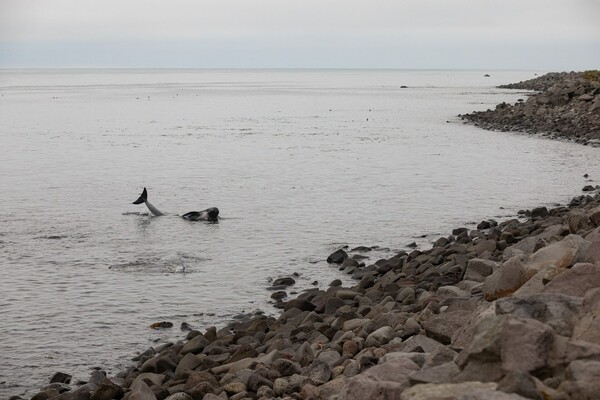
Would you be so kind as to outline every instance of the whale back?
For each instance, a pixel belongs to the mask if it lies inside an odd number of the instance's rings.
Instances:
[[[182,215],[182,218],[187,220],[194,221],[209,221],[214,222],[218,221],[219,210],[215,207],[211,207],[202,211],[192,211]]]

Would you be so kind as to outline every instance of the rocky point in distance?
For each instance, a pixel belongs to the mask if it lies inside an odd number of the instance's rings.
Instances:
[[[517,83],[498,87],[509,89],[532,90],[536,93],[526,93],[527,99],[521,99],[513,105],[505,103],[497,104],[496,109],[462,115],[459,116],[465,120],[485,129],[501,131],[515,131],[546,135],[556,138],[562,138],[572,140],[582,144],[600,145],[600,71],[584,71],[586,72],[550,73],[540,77]]]
[[[520,211],[520,217],[501,222],[485,219],[474,230],[459,226],[447,236],[438,238],[430,249],[411,249],[366,266],[364,260],[365,247],[336,251],[328,260],[356,278],[356,284],[345,289],[337,279],[325,290],[311,289],[286,302],[284,289],[279,291],[276,305],[284,310],[280,316],[255,315],[218,329],[191,330],[184,340],[148,349],[134,358],[135,365],[110,378],[102,371],[94,371],[88,382],[71,388],[69,374],[57,374],[32,398],[36,400],[119,400],[323,399],[480,400],[573,400],[600,399],[600,187],[589,185],[569,205]],[[598,135],[598,83],[580,74],[551,74],[515,86],[542,91],[513,106],[501,105],[495,110],[462,116],[487,128],[543,132],[591,144]],[[280,290],[295,285],[293,278],[272,282]],[[577,118],[553,118],[564,111]]]

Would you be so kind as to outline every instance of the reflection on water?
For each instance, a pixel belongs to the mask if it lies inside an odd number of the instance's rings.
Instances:
[[[114,371],[127,364],[133,353],[161,341],[181,339],[180,323],[201,329],[259,309],[271,314],[269,279],[298,273],[293,292],[317,285],[323,289],[334,279],[350,280],[324,261],[339,246],[382,246],[364,254],[371,263],[414,241],[425,247],[452,228],[495,216],[510,218],[518,209],[569,200],[585,183],[581,175],[600,176],[597,149],[519,135],[483,131],[461,123],[455,115],[523,97],[523,93],[492,89],[492,85],[531,78],[532,72],[497,72],[487,79],[479,72],[435,71],[113,71],[2,71],[0,106],[0,251],[2,274],[0,307],[3,362],[0,366],[0,398],[32,391],[60,369],[85,380],[92,366]],[[214,206],[220,208],[220,224],[192,223],[176,215]],[[130,203],[147,186],[154,205],[170,215],[155,218]],[[164,319],[176,327],[158,332],[147,327]]]

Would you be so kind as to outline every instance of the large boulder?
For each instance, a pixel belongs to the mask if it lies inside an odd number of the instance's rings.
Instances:
[[[471,317],[471,311],[467,310],[456,310],[454,311],[447,311],[431,317],[424,322],[423,327],[428,337],[430,337],[444,344],[450,344],[453,336],[456,332],[468,322]]]
[[[523,255],[517,255],[502,264],[499,268],[486,278],[482,287],[482,291],[485,299],[489,301],[508,296],[515,292],[524,282],[524,275],[525,269],[524,262],[527,258]]]
[[[556,293],[547,293],[543,294],[537,294],[519,298],[517,297],[511,297],[500,299],[496,301],[496,315],[510,315],[514,317],[527,318],[532,318],[548,325],[554,329],[556,333],[565,336],[571,336],[574,327],[578,320],[578,316],[582,309],[583,300],[579,297],[569,296]]]
[[[389,399],[400,398],[401,393],[410,386],[409,379],[409,373],[419,370],[419,366],[408,358],[402,358],[380,364],[371,368],[364,372],[349,379],[346,385],[340,393],[339,400],[362,400],[366,399],[375,400],[385,400]]]
[[[483,282],[487,276],[491,275],[498,267],[498,263],[490,260],[484,259],[475,258],[468,261],[466,270],[463,280],[469,280],[479,282]]]
[[[529,318],[516,318],[504,315],[505,316],[492,316],[482,319],[476,328],[471,341],[459,355],[456,362],[465,370],[470,362],[500,363],[503,370],[530,372],[546,366],[548,361],[548,355],[553,344],[554,333],[550,327],[536,320]]]
[[[583,297],[588,290],[591,289],[600,287],[600,265],[585,263],[579,263],[561,273],[556,276],[545,286],[544,291],[546,293],[560,293],[573,296],[579,296]]]

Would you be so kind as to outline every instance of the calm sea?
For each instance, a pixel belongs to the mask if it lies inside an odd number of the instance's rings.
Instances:
[[[299,273],[295,292],[316,285],[324,289],[333,278],[349,279],[323,260],[341,245],[376,245],[398,251],[414,240],[425,247],[452,228],[491,217],[510,218],[520,208],[567,201],[585,185],[582,175],[600,176],[599,149],[521,135],[485,131],[463,124],[455,115],[523,98],[525,93],[495,89],[496,85],[534,77],[534,72],[489,72],[492,77],[484,77],[485,71],[348,71],[44,70],[0,70],[0,294],[0,397],[16,394],[31,394],[59,369],[85,379],[93,366],[116,372],[137,352],[157,343],[184,337],[178,326],[184,321],[199,329],[222,324],[243,312],[276,312],[269,303],[269,279]],[[176,215],[211,206],[220,207],[222,219],[218,224],[190,223]],[[150,201],[168,216],[150,217],[144,207],[131,204],[147,186]],[[164,320],[174,322],[175,328],[159,331],[149,329],[149,324]],[[390,254],[385,250],[369,253],[372,261]]]

